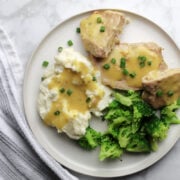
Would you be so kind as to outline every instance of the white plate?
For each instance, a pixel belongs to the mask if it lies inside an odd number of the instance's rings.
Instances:
[[[48,127],[42,123],[37,111],[37,98],[39,90],[39,86],[43,72],[42,63],[44,60],[48,60],[52,65],[53,63],[55,54],[57,54],[57,47],[62,46],[67,47],[67,41],[71,39],[74,43],[74,49],[85,55],[87,55],[81,43],[80,35],[76,33],[76,27],[79,27],[80,20],[91,14],[91,12],[85,12],[70,18],[60,24],[47,35],[40,44],[34,53],[28,64],[25,75],[23,93],[25,111],[29,125],[35,137],[44,149],[61,164],[75,171],[88,175],[100,177],[112,177],[128,175],[139,171],[153,164],[166,154],[173,146],[179,138],[180,130],[180,125],[172,126],[169,132],[168,138],[160,144],[158,151],[148,155],[140,154],[125,154],[122,156],[122,160],[116,160],[100,162],[98,159],[99,148],[91,152],[82,150],[76,143],[65,136],[57,133],[55,129]],[[154,41],[164,48],[163,54],[165,60],[170,67],[180,67],[180,51],[172,40],[162,29],[152,22],[143,17],[133,13],[125,11],[120,11],[125,13],[125,15],[131,19],[130,24],[126,26],[121,36],[121,42],[145,42]],[[98,127],[102,126],[102,121],[93,122]]]

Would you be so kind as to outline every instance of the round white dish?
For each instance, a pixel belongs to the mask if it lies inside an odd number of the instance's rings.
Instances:
[[[44,69],[42,67],[42,62],[47,59],[52,65],[54,61],[54,57],[57,53],[57,48],[60,46],[67,47],[67,41],[72,40],[74,44],[73,48],[85,55],[87,55],[83,47],[79,34],[76,33],[76,29],[79,25],[81,19],[86,17],[92,13],[90,12],[85,12],[72,17],[66,20],[53,29],[42,41],[39,45],[29,61],[25,74],[24,81],[23,93],[25,113],[27,118],[28,123],[35,137],[42,147],[56,160],[63,165],[73,170],[83,174],[99,177],[114,177],[128,175],[137,172],[146,168],[158,161],[161,158],[171,149],[178,139],[180,135],[180,125],[171,126],[167,139],[159,145],[159,149],[157,152],[153,152],[149,154],[125,154],[119,159],[101,162],[98,159],[99,149],[89,152],[82,149],[72,140],[67,137],[63,134],[58,134],[54,128],[47,127],[40,118],[37,109],[37,99],[39,91],[39,86]],[[180,51],[172,40],[167,34],[167,33],[155,24],[142,16],[127,11],[119,10],[129,17],[131,22],[125,27],[123,32],[120,36],[122,42],[126,42],[130,43],[137,42],[155,42],[164,48],[163,55],[169,67],[173,68],[180,67]],[[101,129],[101,126],[105,126],[101,120],[93,120],[92,122],[97,128]]]

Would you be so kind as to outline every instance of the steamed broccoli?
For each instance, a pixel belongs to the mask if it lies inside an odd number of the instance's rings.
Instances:
[[[132,132],[134,133],[138,131],[142,123],[141,120],[142,122],[143,118],[150,117],[154,114],[154,110],[151,106],[141,99],[136,99],[136,100],[133,104],[133,115],[132,128]]]
[[[112,137],[112,136],[108,134],[104,134],[101,138],[101,146],[100,150],[99,159],[102,161],[108,158],[117,158],[121,156],[123,152],[123,151],[120,147],[117,140]]]
[[[113,95],[116,101],[123,105],[128,107],[134,104],[133,103],[133,102],[138,101],[141,99],[140,92],[131,90],[130,90],[128,91],[127,92],[127,93],[122,94],[118,92],[114,92]]]
[[[168,133],[169,126],[168,124],[163,122],[158,116],[154,115],[148,122],[146,122],[144,126],[145,126],[145,129],[147,133],[153,140],[154,141],[161,141],[167,137],[167,133]]]
[[[116,92],[112,95],[115,97],[116,101],[117,101],[123,105],[127,106],[131,106],[132,104],[132,100],[130,98],[123,95],[119,93]]]
[[[114,100],[109,104],[108,108],[111,109],[118,108],[119,104],[118,101]]]
[[[91,150],[95,148],[100,144],[101,138],[101,134],[102,133],[98,132],[90,127],[89,126],[86,130],[86,131],[85,135],[78,140],[78,144],[84,149]]]
[[[134,102],[133,104],[134,118],[138,118],[149,117],[153,115],[154,114],[154,110],[149,104],[144,101],[145,100],[140,99],[140,100]]]
[[[174,103],[163,108],[159,111],[154,109],[146,102],[141,98],[141,91],[136,91],[130,90],[122,93],[116,91],[113,95],[114,99],[105,110],[103,113],[103,117],[107,122],[108,128],[106,134],[102,135],[100,133],[89,127],[87,128],[84,136],[78,140],[79,145],[83,148],[89,150],[96,148],[99,144],[100,148],[99,158],[102,162],[102,160],[112,158],[116,158],[120,157],[123,153],[123,151],[132,152],[145,152],[156,151],[158,148],[158,143],[166,138],[171,124],[180,124],[180,118],[176,115],[176,110],[180,108],[180,99],[175,102]]]
[[[118,137],[119,144],[121,148],[125,148],[129,143],[131,139],[133,134],[132,133],[132,127],[130,126],[123,126],[119,128]]]
[[[161,110],[161,116],[163,121],[170,124],[180,124],[180,118],[178,116],[177,117],[176,110],[180,108],[180,103],[178,99],[177,101],[176,101],[170,105],[169,105],[165,107]]]
[[[143,100],[142,100],[140,92],[135,91],[131,90],[130,90],[125,94],[121,94],[117,92],[116,92],[113,94],[116,102],[116,109],[118,109],[118,106],[117,102],[118,102],[122,105],[127,106],[130,108],[128,109],[130,112],[132,107],[133,111],[133,117],[136,119],[141,119],[143,117],[149,117],[154,114],[154,109],[147,103]]]
[[[150,146],[148,141],[145,137],[144,135],[138,134],[134,134],[131,139],[131,140],[128,144],[126,148],[127,151],[130,152],[149,152],[151,151]]]
[[[108,131],[112,136],[116,138],[118,136],[119,132],[119,127],[123,124],[128,125],[126,124],[130,124],[130,120],[128,119],[124,116],[121,117],[121,116],[117,118],[110,122],[108,126]]]
[[[118,108],[116,109],[111,109],[106,113],[108,114],[105,114],[104,118],[107,120],[111,120],[115,119],[119,117],[125,117],[129,119],[130,117],[131,119],[132,113],[131,115],[130,111],[126,110],[128,111]]]

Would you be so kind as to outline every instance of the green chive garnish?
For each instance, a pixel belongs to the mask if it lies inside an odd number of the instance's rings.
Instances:
[[[144,67],[146,62],[146,59],[148,59],[144,56],[138,56],[139,63],[140,67]]]
[[[49,64],[49,62],[47,61],[43,61],[42,65],[43,67],[47,67]]]
[[[58,110],[54,112],[55,117],[56,116],[60,115],[60,111]]]
[[[170,97],[174,95],[174,92],[171,90],[167,92],[167,95]]]
[[[148,61],[147,63],[150,67],[152,65],[152,61]]]
[[[66,95],[72,96],[70,95],[74,92],[70,89],[68,89],[66,93],[68,94]]]
[[[112,64],[115,64],[116,63],[116,59],[114,58],[112,58],[111,61]]]
[[[163,93],[162,90],[158,90],[156,93],[157,98],[158,97],[162,97]]]
[[[97,23],[102,23],[102,18],[101,17],[97,17]]]
[[[59,91],[62,93],[64,93],[65,92],[65,88],[61,88]]]
[[[77,27],[76,30],[77,33],[80,33],[81,31],[79,27]]]
[[[87,96],[86,103],[88,103],[92,100],[90,99],[92,98],[88,97]]]
[[[121,68],[125,68],[126,66],[126,60],[123,56],[120,60],[120,66]]]
[[[124,68],[122,71],[122,72],[124,75],[128,75],[129,74],[128,70]]]
[[[103,67],[104,69],[108,70],[110,67],[110,65],[108,64],[104,64]]]
[[[93,76],[92,81],[96,81],[97,80],[95,76]]]
[[[66,43],[68,43],[68,46],[72,46],[73,44],[72,40],[70,40]]]
[[[136,74],[135,72],[131,73],[128,75],[132,78],[133,78],[137,75]]]
[[[101,26],[100,28],[100,32],[105,32],[105,26]]]
[[[41,77],[41,81],[45,80],[45,77]]]
[[[58,52],[62,52],[63,48],[64,47],[58,47]]]

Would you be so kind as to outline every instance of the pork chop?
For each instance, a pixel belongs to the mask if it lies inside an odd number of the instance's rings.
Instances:
[[[143,77],[142,81],[144,92],[143,90],[142,98],[149,103],[156,109],[172,103],[179,98],[180,98],[180,68],[176,69],[170,69],[163,71],[152,71],[145,76]]]
[[[101,71],[101,75],[103,84],[107,85],[115,89],[127,90],[131,89],[133,90],[137,90],[142,89],[142,77],[146,75],[149,72],[153,70],[163,70],[167,68],[167,66],[164,61],[162,55],[161,51],[163,49],[156,44],[151,42],[148,43],[133,43],[131,44],[125,43],[115,46],[114,48],[108,57],[103,59],[99,59],[91,57],[91,58],[95,64],[94,65]]]
[[[87,52],[88,51],[93,56],[102,58],[107,57],[110,52],[114,46],[115,44],[119,42],[118,37],[118,36],[122,30],[127,21],[126,20],[125,16],[121,13],[117,11],[105,10],[107,11],[97,11],[93,12],[90,16],[82,20],[80,24],[81,34],[82,41]]]

